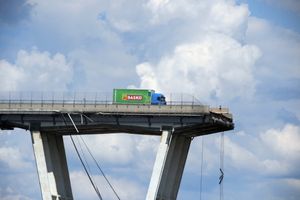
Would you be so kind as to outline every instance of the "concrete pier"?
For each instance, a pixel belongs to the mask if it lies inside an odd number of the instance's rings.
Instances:
[[[173,131],[172,127],[163,127],[161,139],[156,158],[148,190],[146,200],[175,200],[177,196],[185,164],[188,153],[189,148],[191,141],[191,137],[189,137],[178,135],[173,135]]]
[[[32,141],[33,147],[39,179],[42,196],[42,200],[73,200],[72,192],[71,187],[67,164],[62,135],[44,134],[39,131],[32,131]]]

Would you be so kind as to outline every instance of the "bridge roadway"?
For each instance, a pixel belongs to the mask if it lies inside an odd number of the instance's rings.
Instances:
[[[146,200],[176,200],[190,144],[193,137],[230,130],[234,128],[232,117],[227,108],[212,108],[202,105],[126,105],[104,104],[72,103],[47,103],[43,102],[37,103],[8,102],[0,101],[0,129],[11,129],[18,128],[30,130],[32,138],[32,142],[35,155],[41,190],[43,200],[73,200],[73,198],[64,147],[63,139],[63,135],[88,134],[126,133],[150,135],[161,135],[161,140],[159,145],[147,194]]]
[[[154,105],[125,105],[103,104],[71,104],[61,103],[57,104],[49,103],[0,103],[0,129],[7,129],[20,128],[28,130],[37,129],[43,132],[67,135],[77,133],[68,115],[69,113],[80,133],[85,134],[118,133],[123,132],[127,133],[153,135],[161,135],[161,126],[170,126],[174,128],[174,134],[184,134],[192,137],[207,134],[234,129],[233,128],[232,116],[226,108],[213,108],[203,105],[166,105],[162,106]]]

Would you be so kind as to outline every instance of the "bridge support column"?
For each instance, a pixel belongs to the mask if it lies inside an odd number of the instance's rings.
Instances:
[[[171,127],[166,127],[168,128],[163,129],[160,143],[157,154],[147,195],[146,200],[176,200],[182,176],[191,141],[192,138],[178,135],[172,135],[173,131]]]
[[[47,134],[42,133],[39,131],[31,131],[32,137],[33,148],[35,156],[37,168],[41,190],[43,200],[73,200],[72,192],[71,187],[67,165],[63,140],[63,138],[61,135]]]

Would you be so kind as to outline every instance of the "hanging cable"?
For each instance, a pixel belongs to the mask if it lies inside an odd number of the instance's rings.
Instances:
[[[220,191],[220,200],[223,200],[223,187],[224,171],[224,132],[222,132],[220,138],[220,175],[219,179]]]
[[[114,194],[115,194],[118,199],[119,200],[120,200],[120,198],[117,193],[113,186],[112,185],[109,181],[105,174],[96,160],[88,146],[84,140],[81,136],[80,134],[79,136],[80,138],[84,144],[85,147],[88,151],[93,160],[101,173],[112,190]],[[90,171],[89,165],[88,164],[85,158],[85,155],[79,141],[77,139],[77,141],[79,145],[83,156],[89,171]],[[79,132],[79,131],[76,126],[74,122],[69,113],[68,114],[68,115],[74,127],[77,132],[78,134]],[[83,116],[87,118],[89,120],[93,122],[93,120],[85,115],[84,114],[80,115]]]
[[[86,149],[87,149],[89,153],[96,165],[103,176],[108,184],[112,190],[114,194],[115,194],[118,199],[119,200],[120,200],[120,198],[116,191],[108,179],[100,166],[96,160],[91,152],[91,151],[81,135],[80,134],[80,138],[84,144]],[[94,122],[94,120],[93,120],[84,114],[81,114],[81,118],[83,116],[92,122]]]
[[[91,183],[97,195],[100,200],[104,200],[103,199],[100,192],[98,188],[95,184],[87,169],[87,168],[84,163],[82,159],[75,143],[73,139],[72,135],[70,135],[71,140],[76,152],[79,159],[89,179],[89,180]],[[78,134],[79,132],[69,113],[68,114],[68,115],[71,121],[77,132]],[[65,118],[63,114],[62,113],[63,122],[64,120],[65,125],[67,125],[66,119]]]
[[[77,141],[77,143],[79,147],[83,160],[86,166],[89,173],[90,175],[92,173],[86,157],[81,144],[79,140],[78,141],[78,137],[75,137]]]
[[[78,156],[82,165],[83,165],[85,171],[95,191],[100,200],[104,200],[103,199],[99,191],[99,190],[92,179],[84,163],[83,162],[83,161],[76,146],[74,141],[72,135],[70,135],[71,140]]]
[[[107,178],[105,174],[96,160],[88,147],[88,146],[85,142],[81,136],[80,137],[89,153],[92,158],[100,171],[103,176],[108,184],[109,184],[110,187],[118,199],[120,200],[120,198],[117,193],[113,186],[112,185]]]
[[[200,200],[202,200],[202,191],[203,175],[203,162],[204,158],[203,160],[204,152],[204,136],[202,136],[201,139],[202,139],[201,152],[201,166],[200,170],[201,168],[200,173]]]

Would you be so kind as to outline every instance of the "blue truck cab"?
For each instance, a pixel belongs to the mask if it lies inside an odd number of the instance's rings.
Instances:
[[[154,105],[166,105],[166,103],[165,96],[163,94],[159,93],[152,93],[151,98],[151,104]]]

